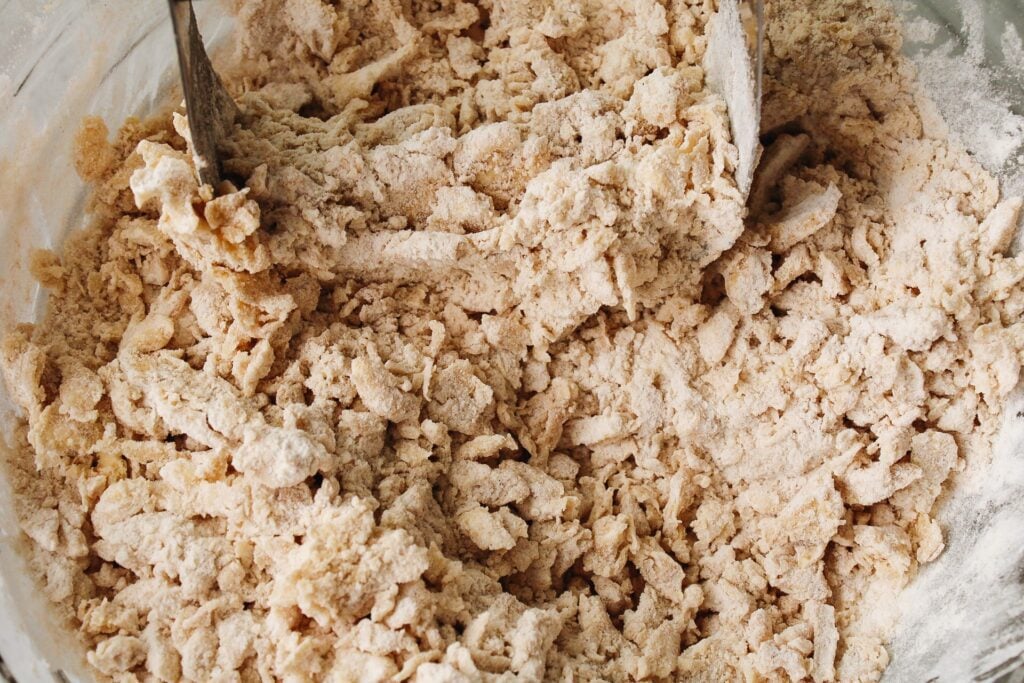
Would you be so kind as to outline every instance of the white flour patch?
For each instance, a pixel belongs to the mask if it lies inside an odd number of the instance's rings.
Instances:
[[[953,137],[962,144],[987,168],[1001,178],[1005,194],[1019,194],[1024,191],[1024,115],[1013,95],[1019,91],[1019,66],[1024,58],[1024,47],[1019,33],[1012,24],[1007,23],[999,45],[1002,54],[986,54],[985,38],[987,9],[979,0],[968,0],[961,5],[962,34],[954,40],[936,23],[923,16],[909,16],[907,24],[908,50],[919,70],[918,78],[922,88],[935,102]],[[905,2],[898,7],[905,14],[912,10]]]
[[[1019,393],[1007,408],[1005,424],[990,466],[962,475],[956,492],[938,516],[947,532],[947,548],[941,560],[927,567],[900,599],[902,614],[900,630],[892,645],[893,661],[886,680],[992,681],[1014,669],[1012,663],[1024,653],[1024,574],[1024,526],[1021,522],[1024,493],[1024,397]]]

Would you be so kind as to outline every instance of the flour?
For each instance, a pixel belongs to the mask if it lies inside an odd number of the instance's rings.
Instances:
[[[938,517],[951,532],[943,561],[927,568],[901,599],[903,615],[892,647],[894,657],[886,680],[994,681],[1016,669],[1024,646],[1019,607],[1023,600],[1019,578],[1021,536],[1019,523],[1022,477],[1021,444],[1024,440],[1019,424],[1020,396],[1012,400],[991,466],[973,468],[958,477],[956,489],[946,501]],[[918,8],[902,7],[908,26],[909,51],[926,76],[925,86],[949,121],[963,115],[963,102],[981,103],[985,116],[972,115],[972,121],[961,120],[953,127],[970,148],[983,151],[983,158],[998,172],[1005,188],[1019,192],[1024,185],[1020,162],[1019,110],[1013,108],[1022,81],[1018,67],[1024,59],[1018,27],[1011,21],[1005,22],[999,43],[985,45],[985,18],[999,9],[971,2],[962,8],[967,23],[964,41],[969,45],[963,56],[953,45],[939,40],[945,29],[930,18],[917,16]],[[989,18],[989,34],[998,22],[996,14]],[[992,133],[999,130],[1010,133],[1001,137]],[[1012,102],[997,93],[1013,95]],[[946,81],[952,74],[956,85]]]
[[[935,40],[939,34],[939,25],[924,17],[917,17],[907,20],[904,24],[905,37],[909,40],[915,42],[927,43]]]
[[[1001,48],[1004,56],[1008,64],[1018,64],[1024,61],[1024,42],[1016,27],[1012,24],[1008,23],[1005,27],[1001,39]]]
[[[964,31],[952,39],[931,19],[915,15],[919,10],[908,7],[902,9],[909,17],[909,50],[918,69],[918,78],[925,93],[933,99],[955,138],[1001,179],[1007,192],[1015,194],[1024,191],[1024,115],[1014,97],[1021,85],[1018,66],[1021,62],[1021,38],[1018,28],[1010,21],[1005,22],[1000,41],[992,46],[987,44],[986,21],[990,27],[996,24],[996,17],[990,17],[998,8],[987,9],[984,3],[973,0],[956,4]]]
[[[893,644],[894,657],[890,680],[915,679],[992,681],[1017,669],[1024,644],[1020,627],[1024,594],[1019,578],[1024,537],[1019,521],[1021,496],[1024,491],[1024,460],[1019,456],[1024,434],[1019,413],[1023,405],[1019,393],[1013,396],[990,468],[972,470],[959,478],[956,490],[940,514],[950,530],[949,549],[942,561],[926,569],[900,600],[903,612],[898,635]],[[944,600],[936,601],[934,595],[944,595]]]
[[[101,121],[88,118],[77,139],[76,170],[92,187],[90,226],[69,238],[61,253],[36,253],[32,272],[51,293],[44,320],[11,330],[0,347],[0,369],[24,418],[12,475],[19,518],[42,589],[84,642],[94,671],[115,680],[679,680],[878,680],[887,665],[899,594],[954,534],[935,519],[936,505],[961,470],[988,463],[1001,412],[1024,359],[1024,261],[1006,253],[1022,206],[919,109],[892,7],[875,0],[823,3],[777,0],[768,7],[762,165],[745,210],[724,102],[707,87],[702,64],[710,8],[691,3],[494,0],[482,8],[463,2],[332,4],[315,0],[240,1],[239,65],[229,77],[245,122],[224,145],[225,184],[200,187],[187,151],[187,117],[129,121],[113,137]]]
[[[918,61],[922,84],[927,91],[932,93],[952,130],[962,138],[970,151],[989,168],[1012,171],[1023,162],[1022,151],[1024,144],[1024,116],[1014,113],[1010,100],[993,88],[979,91],[978,85],[990,82],[989,71],[962,59],[952,51],[944,49]],[[1020,180],[1013,178],[1014,187]]]

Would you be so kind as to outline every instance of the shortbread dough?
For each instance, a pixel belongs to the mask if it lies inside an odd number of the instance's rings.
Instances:
[[[92,185],[91,226],[70,236],[60,254],[38,252],[32,269],[51,294],[45,319],[13,330],[2,345],[3,378],[26,419],[11,469],[30,562],[49,597],[85,643],[96,674],[118,681],[876,681],[883,674],[898,592],[944,548],[932,511],[958,470],[987,459],[1004,397],[1017,382],[1024,345],[1024,260],[1007,254],[1022,202],[999,199],[997,181],[955,145],[915,90],[893,11],[883,0],[773,0],[769,4],[762,163],[747,205],[733,182],[737,158],[723,101],[707,89],[701,64],[711,0],[360,0],[246,0],[239,2],[238,60],[229,81],[244,114],[224,154],[228,185],[198,187],[181,114],[127,122],[111,140],[102,121],[87,119],[79,137],[77,171]]]

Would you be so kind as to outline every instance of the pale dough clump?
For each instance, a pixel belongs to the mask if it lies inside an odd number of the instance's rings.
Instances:
[[[736,162],[723,102],[707,90],[700,65],[711,2],[574,0],[396,1],[249,0],[240,4],[241,58],[234,83],[244,115],[227,151],[226,169],[241,187],[200,188],[185,149],[185,119],[128,122],[112,144],[96,120],[82,129],[79,171],[94,184],[92,227],[70,237],[62,255],[40,254],[32,267],[52,293],[45,320],[13,331],[2,345],[3,376],[26,417],[24,457],[13,462],[21,521],[46,592],[81,634],[94,669],[115,680],[552,681],[630,680],[871,681],[881,677],[897,592],[943,549],[943,532],[930,515],[948,480],[967,460],[987,458],[1002,399],[1017,381],[1024,344],[1024,261],[1005,255],[1022,204],[999,200],[995,181],[919,115],[892,10],[879,0],[770,2],[764,159],[746,210],[732,178]]]

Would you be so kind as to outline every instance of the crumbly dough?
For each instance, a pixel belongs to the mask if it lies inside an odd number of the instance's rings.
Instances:
[[[1,347],[7,389],[24,412],[23,453],[11,463],[31,563],[49,596],[84,639],[93,669],[116,681],[553,681],[875,681],[883,672],[897,593],[943,549],[943,533],[931,514],[949,479],[969,461],[987,459],[1003,398],[1017,381],[1024,345],[1024,260],[1005,255],[1022,203],[998,200],[997,182],[920,115],[893,12],[882,0],[773,0],[769,5],[763,162],[746,209],[732,177],[736,162],[723,102],[705,87],[701,61],[712,2],[695,0],[360,0],[248,0],[238,5],[242,39],[234,86],[244,117],[226,152],[226,169],[241,188],[199,188],[185,145],[187,120],[129,121],[111,143],[101,122],[90,119],[81,132],[77,169],[93,186],[91,227],[70,236],[61,256],[40,252],[32,267],[51,294],[45,320],[13,330]]]

